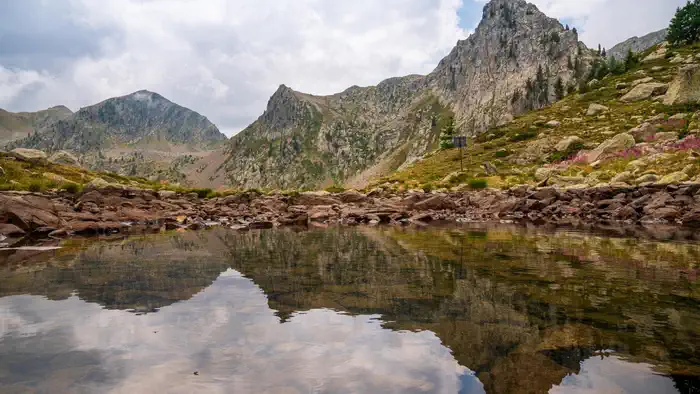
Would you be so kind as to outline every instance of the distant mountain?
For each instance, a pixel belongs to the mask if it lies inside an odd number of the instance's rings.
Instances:
[[[625,59],[630,49],[635,53],[642,52],[649,48],[662,42],[666,39],[667,33],[667,29],[663,29],[649,34],[642,37],[632,37],[614,46],[614,47],[607,51],[607,55],[609,58],[613,56],[618,59]]]
[[[48,109],[36,112],[27,112],[13,113],[0,109],[0,144],[9,142],[27,137],[35,131],[42,129],[59,121],[69,119],[74,113],[64,106],[57,106]]]
[[[429,75],[392,78],[371,87],[352,87],[341,93],[329,96],[315,96],[297,92],[283,85],[272,95],[265,111],[255,122],[231,139],[222,164],[216,160],[217,168],[212,178],[225,178],[230,185],[241,187],[319,187],[332,184],[362,185],[368,178],[384,174],[411,163],[437,147],[440,131],[453,122],[460,133],[475,134],[521,113],[556,101],[557,81],[561,89],[578,83],[577,77],[584,76],[593,60],[593,55],[578,39],[577,33],[566,29],[555,19],[550,18],[523,0],[493,0],[483,8],[483,19],[469,39],[460,41]]]
[[[21,147],[39,149],[48,153],[64,150],[77,154],[84,165],[90,169],[111,171],[129,175],[134,175],[178,181],[185,178],[179,171],[181,166],[198,160],[198,156],[204,156],[211,150],[218,148],[227,138],[205,117],[191,110],[176,104],[155,93],[143,90],[121,97],[111,98],[95,105],[89,106],[67,116],[55,117],[43,122],[34,122],[30,131],[12,126],[15,134],[24,137],[6,144],[6,149]]]

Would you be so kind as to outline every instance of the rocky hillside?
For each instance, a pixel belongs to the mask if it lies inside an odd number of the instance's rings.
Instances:
[[[83,108],[72,115],[34,126],[30,135],[7,144],[8,149],[19,147],[38,149],[50,153],[63,150],[76,154],[84,166],[96,170],[107,170],[126,175],[135,175],[166,179],[173,181],[184,179],[184,175],[178,171],[183,161],[196,161],[199,157],[220,146],[227,139],[207,118],[191,110],[173,103],[155,92],[139,91],[128,95],[109,99],[95,105]]]
[[[488,186],[506,188],[522,184],[559,186],[563,188],[616,187],[656,184],[700,183],[700,84],[700,45],[672,49],[663,43],[640,54],[640,63],[620,75],[611,74],[600,80],[591,80],[582,92],[570,94],[555,104],[525,114],[504,125],[490,129],[472,140],[464,154],[465,171],[460,171],[460,152],[456,149],[440,150],[428,155],[416,163],[373,183],[373,187],[394,190],[461,190]]]
[[[36,112],[27,112],[13,113],[0,109],[0,144],[9,142],[25,138],[35,132],[53,124],[61,120],[69,119],[73,114],[66,106],[57,106],[48,109]]]
[[[562,90],[575,85],[590,67],[594,56],[578,39],[576,32],[567,30],[556,20],[548,17],[523,0],[493,0],[484,7],[483,18],[473,35],[458,44],[428,76],[410,76],[389,79],[371,87],[352,87],[341,93],[322,97],[297,92],[283,85],[271,96],[266,110],[260,118],[230,141],[224,162],[212,177],[220,176],[235,187],[311,188],[335,184],[363,184],[371,177],[385,174],[411,163],[437,147],[440,131],[453,124],[462,133],[475,134],[530,109],[541,107],[555,101]]]
[[[653,46],[661,43],[666,39],[667,29],[663,29],[658,31],[650,33],[641,37],[633,37],[618,44],[606,52],[608,57],[614,57],[620,60],[625,58],[630,50],[633,52],[637,53],[645,51]]]

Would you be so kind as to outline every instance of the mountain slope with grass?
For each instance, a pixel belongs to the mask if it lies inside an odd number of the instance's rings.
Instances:
[[[185,179],[182,167],[198,160],[223,144],[226,138],[207,118],[191,110],[176,104],[155,93],[143,90],[121,97],[111,98],[100,103],[80,109],[76,113],[60,117],[55,116],[53,121],[27,123],[28,130],[23,138],[9,142],[5,147],[9,150],[16,147],[36,149],[51,153],[63,150],[76,154],[83,166],[92,170],[109,171],[130,176],[140,176],[177,182]],[[22,126],[15,124],[10,126],[15,134],[22,136]]]
[[[33,133],[59,121],[68,119],[74,114],[66,106],[57,106],[48,109],[35,112],[24,112],[16,113],[10,112],[0,109],[0,144],[6,143],[28,137]]]
[[[674,48],[665,43],[653,47],[630,60],[626,71],[619,74],[609,73],[600,79],[595,78],[596,66],[589,75],[590,82],[582,85],[580,91],[571,93],[555,104],[522,115],[505,125],[493,128],[472,138],[464,153],[466,169],[460,172],[459,149],[443,149],[430,153],[417,162],[386,177],[375,179],[370,186],[396,190],[419,189],[460,190],[488,186],[505,188],[520,184],[558,185],[562,187],[579,188],[609,185],[636,185],[650,183],[678,183],[687,181],[700,182],[700,81],[700,44]]]
[[[450,128],[457,132],[476,133],[509,120],[515,115],[555,102],[568,90],[572,90],[594,62],[595,54],[579,42],[575,29],[570,30],[523,0],[492,0],[483,8],[483,19],[471,37],[459,42],[429,75],[392,78],[370,87],[352,87],[341,93],[329,96],[315,96],[295,91],[283,85],[272,95],[262,116],[230,141],[225,153],[227,159],[213,171],[204,170],[236,187],[315,188],[336,185],[364,186],[370,178],[385,175],[408,165],[439,146],[439,136],[443,129]]]

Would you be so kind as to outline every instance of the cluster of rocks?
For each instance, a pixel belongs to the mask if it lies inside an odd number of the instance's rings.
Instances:
[[[171,230],[181,231],[202,229],[213,226],[226,226],[236,230],[262,229],[280,226],[323,226],[331,224],[389,224],[393,225],[424,224],[433,221],[457,221],[461,222],[522,220],[559,224],[622,222],[627,223],[668,223],[682,225],[700,225],[700,184],[683,184],[620,188],[611,187],[582,189],[535,188],[523,185],[506,191],[490,190],[455,193],[423,193],[419,192],[396,194],[376,190],[367,194],[351,191],[339,193],[311,192],[292,195],[275,194],[269,195],[247,192],[219,198],[201,199],[195,194],[178,194],[174,192],[114,188],[92,189],[78,195],[63,194],[45,195],[22,192],[7,192],[0,194],[0,234],[6,237],[19,238],[29,234],[35,237],[64,237],[76,234],[84,235],[149,232]]]

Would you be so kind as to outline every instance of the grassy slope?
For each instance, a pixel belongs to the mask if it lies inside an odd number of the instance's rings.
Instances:
[[[370,187],[382,185],[399,190],[413,188],[448,188],[470,183],[473,178],[486,178],[482,165],[486,160],[497,167],[499,175],[487,178],[491,187],[507,187],[517,184],[536,182],[534,175],[538,168],[555,164],[563,159],[562,155],[547,154],[523,160],[524,153],[533,142],[542,138],[545,145],[553,145],[567,136],[580,136],[589,149],[619,133],[626,132],[642,123],[645,118],[664,113],[666,119],[674,114],[692,112],[700,109],[698,105],[668,106],[649,100],[632,103],[624,103],[617,100],[629,90],[615,89],[618,83],[628,83],[647,76],[652,77],[655,82],[669,83],[676,74],[678,64],[671,64],[669,58],[642,64],[619,76],[608,76],[591,92],[581,95],[575,93],[548,107],[524,114],[508,125],[490,130],[472,139],[469,148],[465,150],[465,171],[454,175],[450,181],[443,181],[445,177],[460,170],[460,157],[458,149],[440,150],[427,155],[424,159],[407,168],[371,182]],[[595,171],[601,182],[608,181],[616,174],[624,170],[629,162],[640,157],[632,155],[605,161],[594,169],[589,165],[571,164],[563,171],[563,175],[585,177]],[[641,173],[654,173],[661,176],[684,169],[690,163],[698,167],[690,171],[691,176],[700,173],[700,163],[689,158],[690,151],[679,151],[671,153],[648,168],[642,168]],[[611,110],[602,116],[586,116],[585,112],[592,102],[608,106]],[[700,53],[700,45],[671,50],[671,54],[692,55]],[[682,136],[688,132],[688,126],[678,127],[671,125],[660,131],[675,131]],[[560,127],[548,127],[545,123],[551,120],[562,122]],[[653,48],[642,54],[642,58],[656,49]],[[651,70],[659,65],[662,70]],[[691,121],[690,128],[696,128]]]

